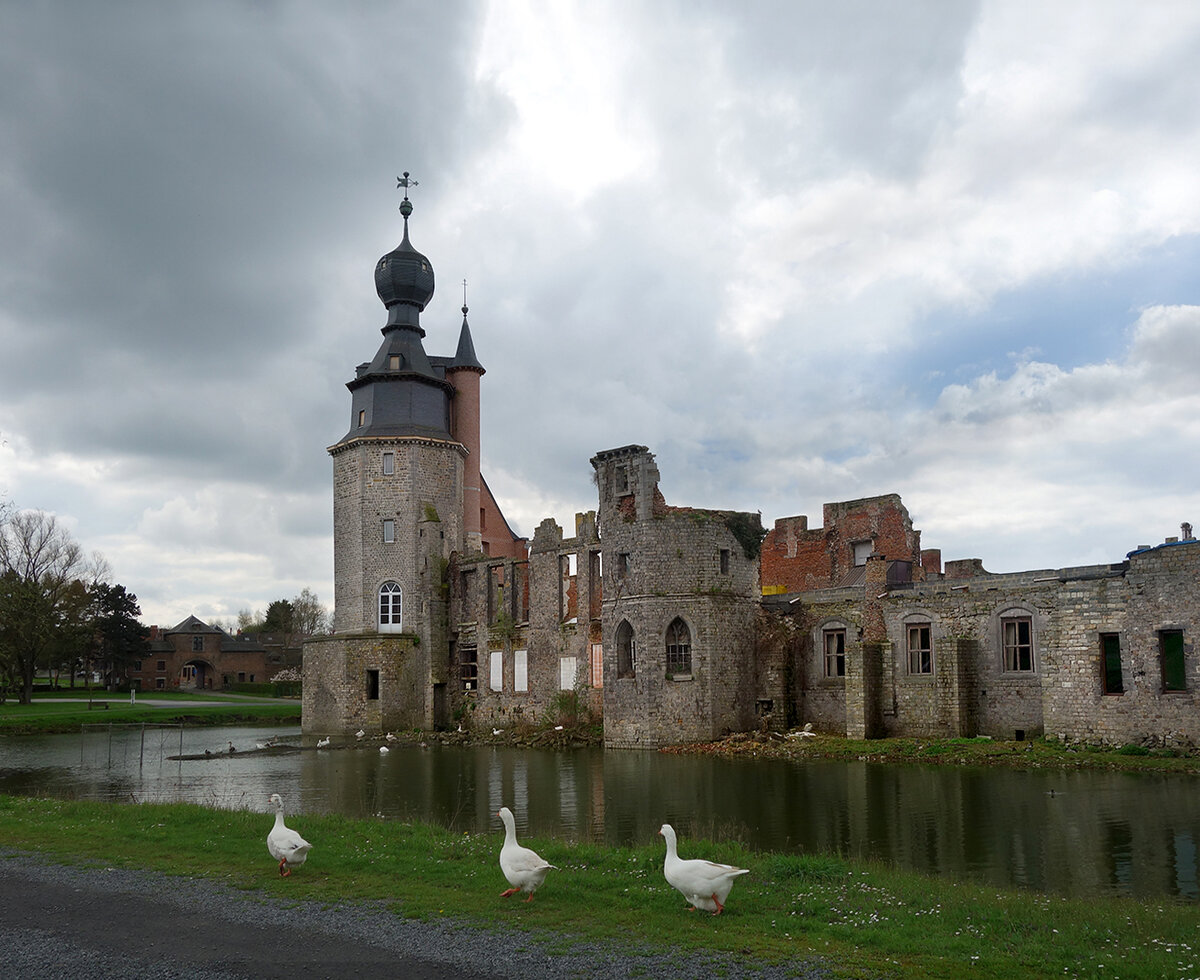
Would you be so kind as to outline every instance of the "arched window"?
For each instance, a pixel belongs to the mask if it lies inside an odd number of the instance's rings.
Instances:
[[[680,675],[690,675],[692,671],[690,640],[690,631],[682,619],[677,617],[668,627],[666,635],[666,672],[669,677]]]
[[[396,582],[386,582],[379,589],[379,605],[378,626],[379,632],[400,632],[402,628],[402,590]]]
[[[635,677],[636,661],[636,645],[632,628],[627,621],[622,621],[616,632],[617,678],[631,678]]]

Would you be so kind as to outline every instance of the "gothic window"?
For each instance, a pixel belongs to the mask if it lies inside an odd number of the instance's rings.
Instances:
[[[622,621],[618,627],[616,633],[617,678],[635,678],[636,664],[636,644],[632,628],[627,621]]]
[[[686,676],[692,673],[690,638],[690,631],[682,619],[677,617],[668,627],[666,637],[666,669],[668,677],[673,677],[682,675]]]
[[[379,632],[400,632],[402,628],[402,590],[396,582],[386,582],[379,589],[379,609],[378,624]]]

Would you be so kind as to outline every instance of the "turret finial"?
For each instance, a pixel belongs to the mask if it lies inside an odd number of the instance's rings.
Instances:
[[[413,209],[408,196],[408,188],[418,186],[418,181],[411,178],[409,172],[405,171],[402,177],[397,177],[397,188],[404,188],[404,197],[402,203],[399,208],[405,220],[405,226],[407,230],[407,220]]]
[[[463,288],[463,301],[462,312],[465,318],[468,312],[467,299],[467,281],[465,278],[462,282]]]

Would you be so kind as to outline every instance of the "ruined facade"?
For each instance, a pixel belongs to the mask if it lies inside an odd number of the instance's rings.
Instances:
[[[820,529],[801,516],[782,518],[767,533],[757,514],[673,506],[664,499],[654,455],[643,445],[601,451],[592,458],[598,509],[577,515],[572,530],[546,518],[529,541],[513,533],[481,474],[479,445],[482,366],[476,357],[465,306],[454,357],[428,356],[419,315],[433,293],[433,266],[409,243],[406,197],[404,240],[376,266],[376,289],[388,312],[381,346],[351,379],[350,428],[333,447],[335,608],[333,634],[307,642],[304,660],[304,728],[316,732],[469,726],[503,729],[589,711],[602,715],[606,746],[643,747],[716,738],[730,731],[811,723],[815,730],[863,738],[891,735],[1029,737],[1042,734],[1096,743],[1200,744],[1200,664],[1192,644],[1200,626],[1200,546],[1189,533],[1107,565],[991,575],[977,558],[943,563],[939,550],[927,549],[896,494],[825,504]]]

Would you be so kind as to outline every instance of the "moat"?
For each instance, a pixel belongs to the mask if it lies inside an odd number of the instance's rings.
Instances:
[[[335,812],[355,817],[428,820],[470,833],[499,832],[494,813],[503,804],[515,810],[521,834],[622,843],[651,841],[664,820],[676,825],[683,853],[690,837],[735,838],[760,849],[867,858],[926,873],[1068,895],[1119,895],[1192,901],[1200,899],[1200,800],[1193,775],[878,764],[869,762],[786,761],[591,749],[552,751],[506,747],[394,743],[387,753],[352,740],[318,751],[297,729],[235,728],[98,729],[88,735],[19,736],[0,739],[0,793],[136,802],[191,801],[208,806],[262,810],[269,792],[280,792],[300,824],[304,812]]]

